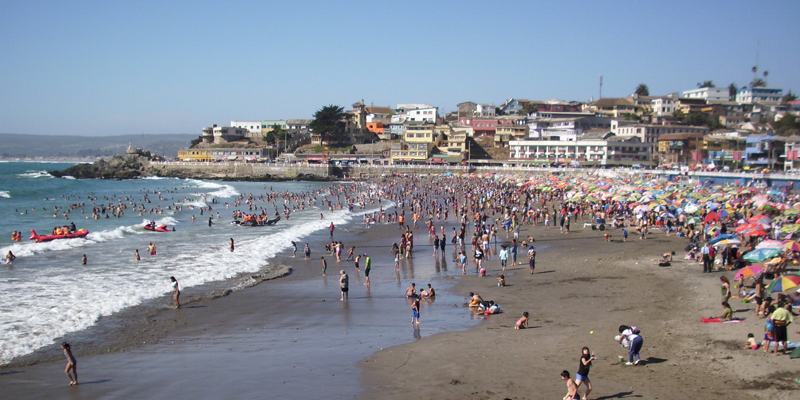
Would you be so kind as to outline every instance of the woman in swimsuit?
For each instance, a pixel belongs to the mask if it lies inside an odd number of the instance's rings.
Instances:
[[[61,346],[63,353],[67,360],[67,364],[65,369],[65,373],[70,379],[70,386],[78,385],[77,363],[71,351],[70,343],[63,342]]]
[[[172,292],[175,305],[176,308],[180,308],[180,304],[179,299],[180,293],[179,286],[178,282],[174,276],[170,277],[170,278],[172,286]]]

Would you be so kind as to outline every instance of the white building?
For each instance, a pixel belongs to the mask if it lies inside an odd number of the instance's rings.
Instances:
[[[231,121],[230,126],[234,128],[240,128],[245,129],[252,135],[257,136],[261,134],[262,123],[259,119],[258,121]]]
[[[709,102],[729,101],[730,97],[728,88],[702,87],[703,88],[694,89],[685,91],[682,93],[684,98],[697,99],[703,99]]]
[[[670,115],[679,108],[679,99],[678,92],[670,95],[664,96],[653,97],[651,101],[651,108],[653,111],[653,113],[659,116],[665,116]]]
[[[651,146],[646,143],[642,143],[637,137],[613,136],[606,139],[593,139],[570,141],[542,140],[517,140],[509,142],[510,152],[509,162],[545,164],[577,162],[587,165],[617,165],[650,164]]]
[[[472,116],[477,117],[496,117],[496,106],[493,104],[477,104],[475,114]]]
[[[612,132],[619,136],[636,136],[644,143],[648,143],[653,145],[657,144],[658,137],[663,134],[680,133],[697,133],[708,134],[709,130],[707,127],[672,125],[660,125],[640,124],[624,125],[616,123],[612,125]]]
[[[735,99],[737,103],[742,104],[764,103],[769,102],[780,102],[782,97],[782,89],[763,87],[758,87],[754,88],[746,88],[738,90]]]
[[[430,107],[428,108],[422,108],[407,110],[405,113],[408,121],[427,122],[432,123],[436,123],[438,115],[438,107]]]

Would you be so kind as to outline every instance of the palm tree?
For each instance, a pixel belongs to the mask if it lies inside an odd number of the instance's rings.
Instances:
[[[738,89],[735,83],[731,83],[728,87],[729,95],[731,98],[735,97],[738,90]]]
[[[706,88],[706,87],[710,88],[714,88],[715,86],[711,80],[708,80],[701,83],[698,83],[698,88]]]
[[[638,96],[649,96],[649,90],[646,84],[642,83],[640,83],[637,87],[634,93]]]
[[[759,87],[764,87],[766,86],[766,82],[763,80],[765,79],[757,78],[752,81],[751,86],[752,88]]]

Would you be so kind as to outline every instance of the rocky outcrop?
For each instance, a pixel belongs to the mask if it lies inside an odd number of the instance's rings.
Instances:
[[[66,169],[62,171],[50,171],[50,174],[57,177],[70,176],[79,179],[131,179],[145,176],[145,169],[149,165],[150,157],[149,151],[142,155],[136,154],[117,155],[106,161],[102,159],[90,164],[79,164]]]

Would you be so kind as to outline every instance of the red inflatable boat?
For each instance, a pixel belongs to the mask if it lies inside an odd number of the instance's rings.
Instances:
[[[144,229],[151,231],[160,232],[170,232],[171,230],[165,225],[156,226],[150,225],[146,225],[145,224]]]
[[[31,230],[31,236],[28,240],[33,240],[37,242],[44,242],[53,240],[57,239],[78,238],[82,238],[88,235],[89,231],[85,229],[80,229],[78,231],[66,234],[52,235],[47,235],[41,236],[36,234],[35,230]]]

